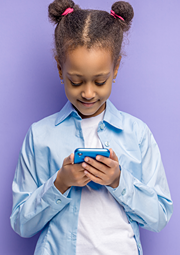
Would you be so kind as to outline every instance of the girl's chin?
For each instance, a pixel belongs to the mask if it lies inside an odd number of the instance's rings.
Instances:
[[[88,104],[88,106],[84,106],[84,102],[83,104],[79,103],[81,104],[76,106],[79,106],[77,107],[73,105],[74,107],[82,118],[87,118],[94,117],[98,115],[105,110],[106,105],[105,103],[102,105],[98,107],[96,107],[97,105],[95,104],[99,101],[96,102],[91,105]]]

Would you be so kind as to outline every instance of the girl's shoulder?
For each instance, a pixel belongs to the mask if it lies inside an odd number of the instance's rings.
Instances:
[[[121,111],[119,111],[119,112],[122,117],[124,125],[130,126],[131,127],[138,126],[138,128],[145,128],[145,126],[147,126],[145,122],[137,117],[134,116],[128,113]]]
[[[145,122],[144,122],[138,118],[130,114],[119,110],[109,101],[107,103],[107,115],[105,115],[105,119],[109,124],[113,126],[121,132],[122,131],[124,135],[129,135],[133,137],[135,136],[137,139],[140,144],[144,136],[146,136],[146,134],[150,132],[150,131]]]
[[[148,127],[146,123],[140,119],[128,113],[127,113],[120,111],[120,113],[123,119],[123,127],[126,133],[131,133],[135,135],[136,136],[139,143],[140,144],[145,136],[148,135],[149,131],[151,134],[151,132]]]
[[[46,134],[55,133],[57,132],[57,125],[61,130],[61,131],[65,129],[64,125],[60,125],[64,120],[68,119],[68,115],[69,117],[74,109],[69,101],[67,101],[67,102],[62,108],[60,111],[44,118],[36,122],[31,125],[30,129],[33,135],[33,136],[40,137],[44,137]]]
[[[145,122],[138,118],[130,114],[123,111],[117,109],[112,103],[113,102],[108,101],[108,105],[107,110],[111,113],[107,115],[113,115],[113,121],[114,119],[120,128],[121,126],[123,130],[124,129],[134,129],[136,126],[139,129],[143,129],[147,126]],[[110,117],[111,118],[112,120],[112,117]]]
[[[48,131],[49,129],[49,131],[55,128],[55,122],[57,118],[58,114],[58,112],[57,112],[38,121],[33,123],[30,128],[32,132],[33,133],[37,135],[38,137],[38,135],[42,135],[43,133]]]

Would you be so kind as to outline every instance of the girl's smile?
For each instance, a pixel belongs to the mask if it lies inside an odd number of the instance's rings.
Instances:
[[[90,103],[86,102],[84,102],[78,101],[80,102],[86,107],[90,107],[94,105],[97,101],[95,102],[88,102]]]
[[[59,64],[58,66],[61,77],[64,81],[64,86],[66,95],[68,99],[73,105],[76,109],[82,118],[92,117],[97,115],[101,113],[105,108],[105,102],[109,97],[111,93],[112,84],[112,80],[116,77],[119,64],[114,68],[114,63],[112,59],[111,52],[107,50],[97,48],[93,48],[89,50],[85,47],[79,47],[72,51],[68,52],[65,63],[64,63],[62,69]]]

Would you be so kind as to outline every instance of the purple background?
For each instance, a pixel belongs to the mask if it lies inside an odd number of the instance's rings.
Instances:
[[[118,108],[138,117],[147,123],[152,131],[160,147],[168,181],[174,203],[174,213],[169,223],[164,230],[157,234],[141,229],[141,239],[145,255],[167,255],[171,254],[176,255],[180,254],[179,241],[180,190],[179,185],[180,171],[178,161],[178,155],[180,158],[180,103],[179,99],[180,91],[180,21],[179,16],[180,0],[137,0],[129,0],[134,7],[135,15],[131,31],[128,39],[129,43],[124,49],[126,55],[123,59],[116,82],[113,86],[111,99]],[[0,0],[0,7],[0,122],[0,161],[1,165],[0,192],[0,254],[7,255],[32,255],[38,236],[28,239],[21,238],[11,229],[9,218],[11,213],[12,201],[11,186],[20,148],[27,130],[32,123],[42,118],[60,110],[66,101],[64,91],[59,79],[53,55],[53,26],[49,22],[47,16],[47,10],[50,0],[33,0],[29,1],[15,0]],[[76,1],[82,8],[103,9],[109,11],[114,1],[106,0],[78,0]]]

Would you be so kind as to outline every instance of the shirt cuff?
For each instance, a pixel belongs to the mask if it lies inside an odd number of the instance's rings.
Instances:
[[[54,209],[57,210],[57,209],[60,210],[64,207],[69,203],[70,203],[72,199],[70,198],[68,198],[69,193],[71,189],[70,187],[63,195],[56,187],[55,188],[54,182],[57,176],[57,172],[45,183],[44,187],[42,197],[43,200]]]
[[[128,200],[129,202],[132,198],[134,187],[135,178],[129,172],[123,168],[122,167],[120,177],[119,186],[117,188],[113,188],[109,186],[107,186],[107,188],[112,195],[123,205],[128,204]]]

